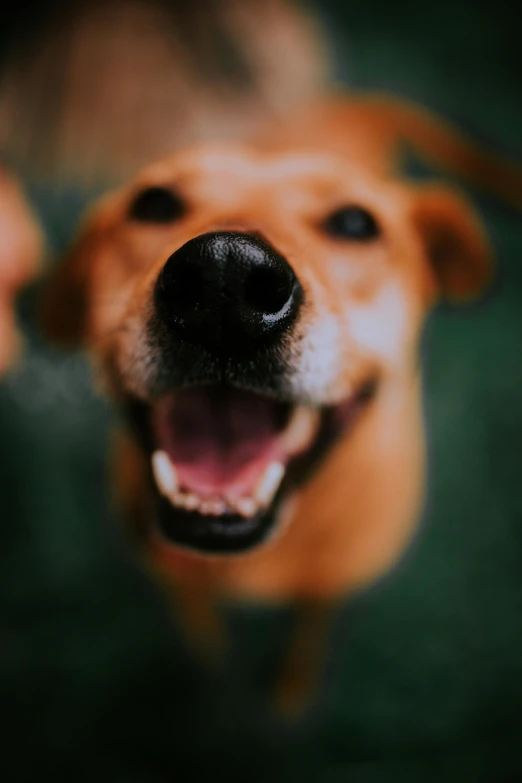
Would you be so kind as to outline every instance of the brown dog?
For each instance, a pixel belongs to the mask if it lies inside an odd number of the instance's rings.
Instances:
[[[31,279],[36,272],[42,248],[42,237],[35,218],[18,184],[12,175],[0,170],[0,374],[6,369],[16,352],[17,332],[15,326],[14,304],[16,295],[21,287]]]
[[[298,603],[304,610],[279,694],[280,706],[296,708],[316,672],[328,606],[391,568],[411,539],[424,495],[424,446],[418,343],[426,314],[439,297],[463,301],[481,292],[490,277],[490,249],[478,219],[462,197],[440,185],[417,185],[403,181],[391,171],[398,142],[407,139],[446,166],[520,204],[522,178],[508,166],[463,141],[452,129],[404,104],[376,99],[334,101],[292,118],[249,144],[195,148],[149,166],[128,186],[102,200],[88,220],[73,251],[57,273],[46,306],[47,329],[61,342],[86,345],[99,369],[101,382],[128,424],[118,455],[118,482],[131,524],[148,560],[177,600],[190,633],[209,647],[216,642],[217,618],[210,608],[219,597]]]

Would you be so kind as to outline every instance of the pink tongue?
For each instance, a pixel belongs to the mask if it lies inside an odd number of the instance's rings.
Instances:
[[[268,464],[282,456],[278,435],[277,406],[274,402],[252,393],[238,391],[200,388],[180,391],[161,401],[155,408],[154,423],[158,447],[166,451],[177,470],[181,487],[205,497],[238,497],[250,494]]]

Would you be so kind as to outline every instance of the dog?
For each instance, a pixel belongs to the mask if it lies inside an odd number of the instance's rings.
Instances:
[[[515,168],[466,140],[454,128],[408,104],[378,96],[337,97],[309,107],[240,144],[198,145],[146,167],[130,184],[104,197],[89,214],[74,246],[55,273],[44,302],[43,319],[48,335],[65,346],[88,348],[104,393],[112,400],[122,420],[116,458],[116,486],[128,526],[145,559],[177,607],[188,638],[206,652],[219,649],[224,635],[216,603],[223,599],[297,604],[301,611],[275,697],[278,708],[289,715],[302,708],[316,684],[331,614],[337,603],[391,569],[413,537],[424,499],[425,457],[419,342],[427,314],[439,299],[464,302],[482,295],[492,277],[492,250],[477,214],[459,191],[442,183],[413,183],[400,176],[397,166],[399,146],[405,141],[446,168],[520,206],[522,175]]]
[[[1,168],[0,173],[0,374],[7,370],[16,354],[19,338],[15,323],[15,299],[19,290],[35,276],[38,270],[43,246],[43,238],[37,219],[28,203],[16,178],[5,170]]]

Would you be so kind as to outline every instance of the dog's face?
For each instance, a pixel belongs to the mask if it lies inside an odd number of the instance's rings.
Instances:
[[[47,306],[47,325],[57,338],[84,340],[100,367],[104,384],[124,412],[148,458],[150,494],[155,509],[150,522],[172,544],[206,553],[239,553],[263,543],[275,532],[283,503],[313,478],[319,459],[327,459],[337,438],[349,438],[363,416],[416,373],[418,339],[424,315],[439,294],[465,298],[481,288],[488,276],[488,249],[477,221],[461,198],[441,188],[421,188],[369,175],[363,166],[326,153],[222,147],[197,149],[148,167],[131,186],[105,199],[93,212],[74,250],[57,275]]]

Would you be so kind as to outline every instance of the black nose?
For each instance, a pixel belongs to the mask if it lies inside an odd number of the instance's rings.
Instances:
[[[289,263],[267,243],[256,237],[240,233],[226,232],[214,232],[201,235],[189,241],[169,257],[158,278],[155,291],[156,312],[169,331],[190,344],[201,346],[219,355],[229,356],[241,351],[248,351],[278,338],[295,323],[302,299],[302,289]]]

